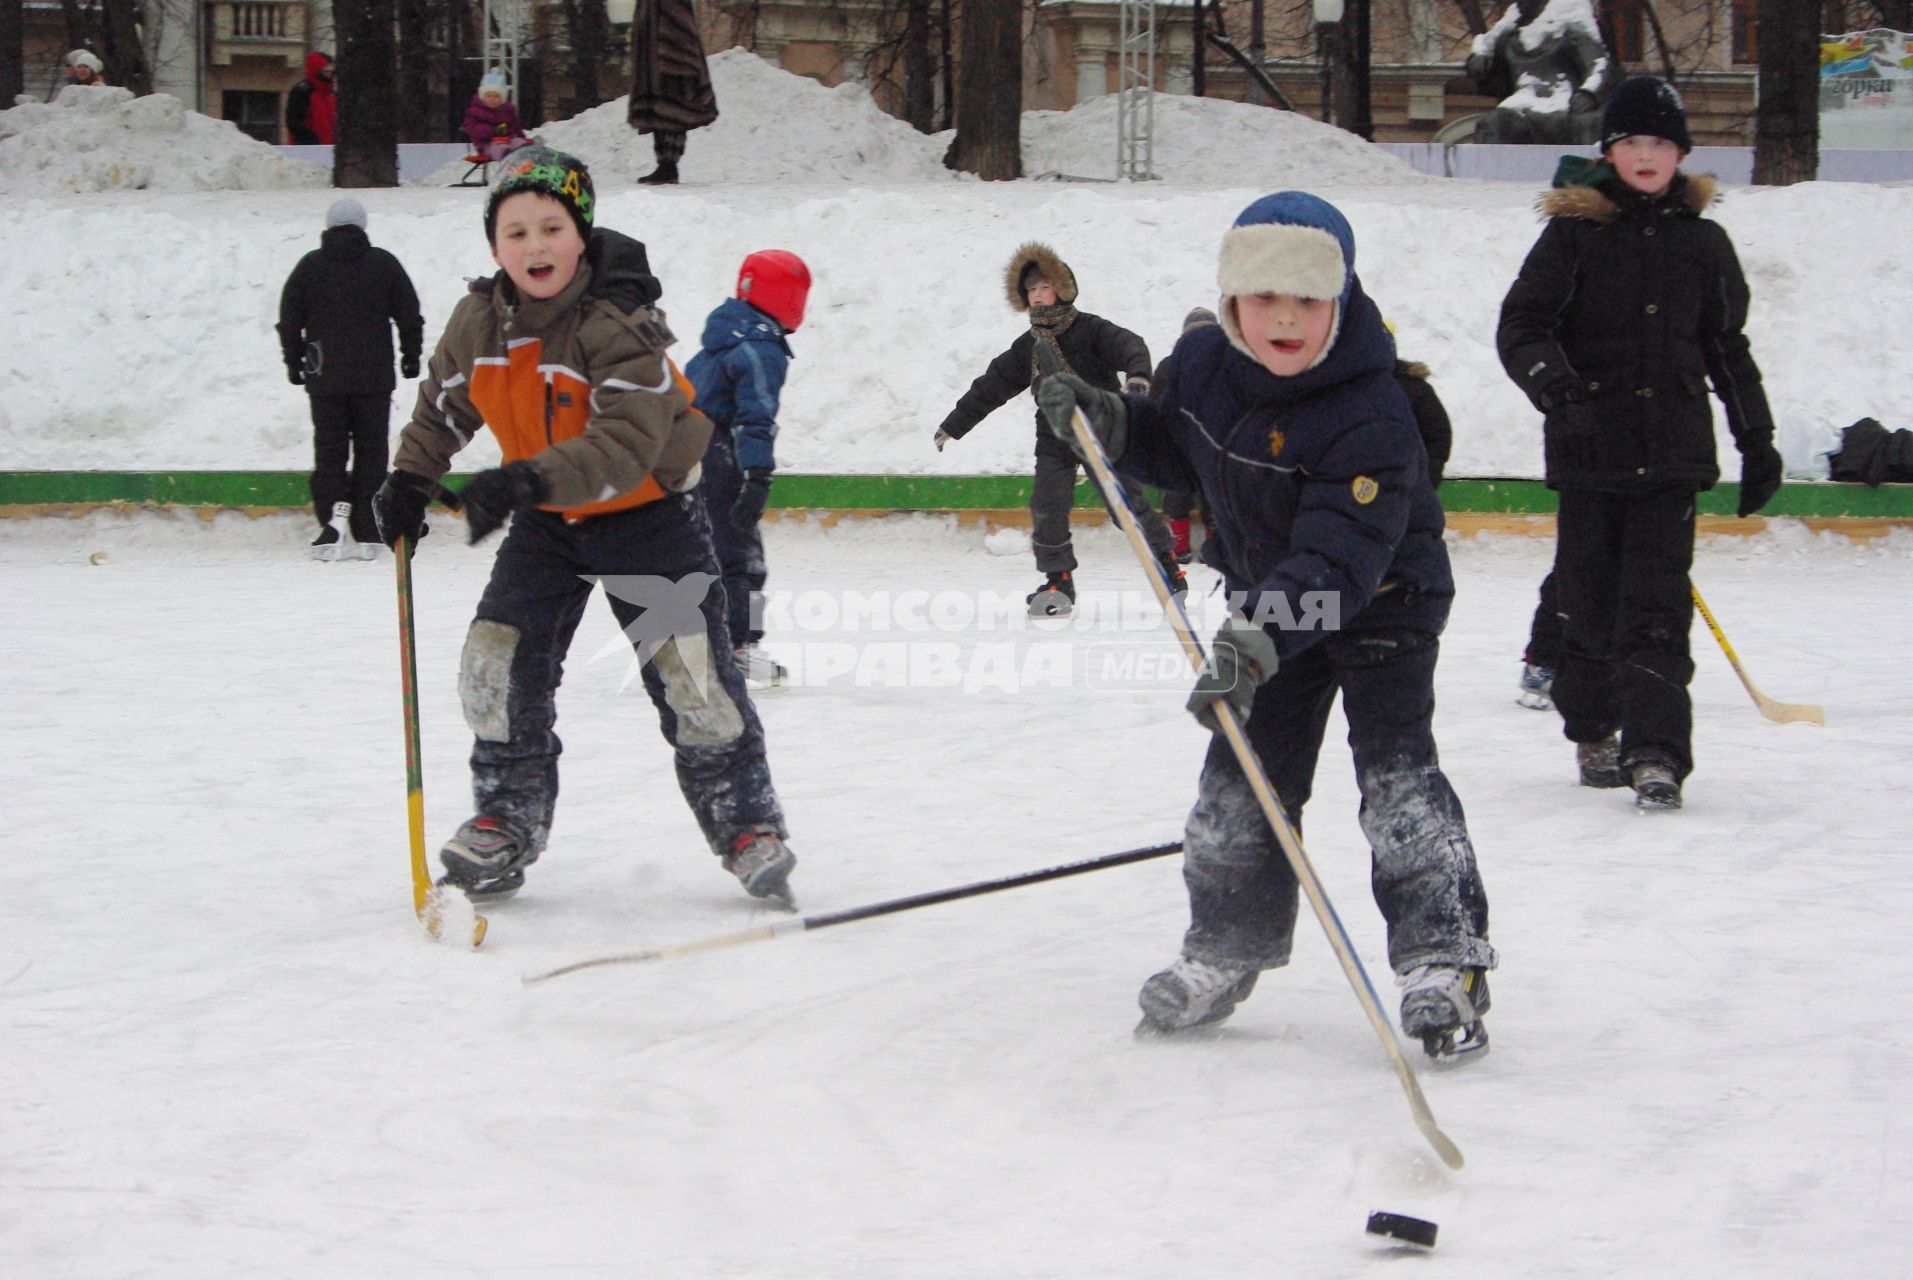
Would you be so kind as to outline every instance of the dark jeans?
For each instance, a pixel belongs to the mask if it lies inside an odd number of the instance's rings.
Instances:
[[[1689,577],[1694,545],[1694,494],[1674,489],[1635,496],[1565,489],[1560,493],[1554,578],[1564,625],[1564,657],[1551,692],[1569,740],[1595,742],[1619,730],[1624,768],[1642,759],[1660,759],[1684,779],[1691,770],[1691,703],[1688,688],[1693,672],[1689,641],[1693,610]]]
[[[1288,661],[1257,691],[1246,735],[1298,834],[1334,697],[1341,692],[1361,798],[1360,825],[1371,847],[1371,891],[1387,925],[1389,962],[1397,973],[1426,963],[1492,967],[1496,958],[1487,940],[1488,908],[1460,803],[1440,768],[1431,728],[1439,639],[1426,633],[1392,630],[1337,634]],[[1186,830],[1184,875],[1192,910],[1183,953],[1218,966],[1256,969],[1282,966],[1290,959],[1299,885],[1231,748],[1219,735],[1212,739]]]
[[[555,694],[562,678],[564,658],[596,581],[602,577],[613,614],[642,659],[641,680],[656,709],[662,734],[674,750],[678,784],[713,852],[723,854],[743,831],[767,827],[785,835],[783,816],[770,779],[762,728],[732,657],[710,541],[702,504],[692,493],[572,524],[544,510],[516,516],[497,558],[466,643],[460,677],[461,698],[475,739],[471,761],[476,812],[500,818],[543,849],[559,792]]]
[[[314,430],[314,468],[308,479],[316,517],[322,526],[331,523],[336,502],[351,503],[350,530],[355,541],[376,543],[379,539],[371,502],[387,473],[390,406],[389,395],[368,396],[309,396]]]
[[[754,519],[746,529],[737,528],[730,515],[742,484],[742,474],[737,464],[732,440],[727,429],[720,427],[714,431],[702,464],[703,469],[698,491],[702,495],[712,529],[714,548],[722,575],[729,640],[734,649],[762,639],[762,591],[767,580],[767,564],[759,521]]]
[[[1060,441],[1047,436],[1037,444],[1033,487],[1031,492],[1032,542],[1038,571],[1044,573],[1073,571],[1076,567],[1069,525],[1077,474],[1084,464]],[[1174,538],[1161,516],[1151,507],[1140,485],[1123,481],[1123,491],[1153,553],[1160,559],[1172,554]]]

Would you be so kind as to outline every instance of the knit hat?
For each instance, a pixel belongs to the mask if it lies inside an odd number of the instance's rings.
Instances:
[[[504,74],[501,70],[494,68],[485,73],[478,86],[478,92],[482,94],[489,91],[498,93],[502,96],[509,96],[509,86]]]
[[[1337,302],[1335,322],[1317,363],[1333,348],[1354,282],[1355,243],[1352,228],[1337,208],[1316,196],[1295,190],[1265,196],[1247,207],[1224,236],[1219,256],[1218,285],[1221,294],[1220,321],[1232,344],[1246,354],[1254,355],[1240,332],[1233,299],[1238,295],[1268,293]]]
[[[517,149],[499,163],[499,171],[493,181],[484,216],[484,224],[488,242],[495,240],[496,209],[506,197],[521,191],[537,191],[557,199],[564,205],[576,225],[581,238],[589,239],[595,207],[595,193],[588,169],[582,161],[568,154],[543,145],[534,144]]]
[[[97,75],[102,74],[104,70],[104,65],[101,59],[91,51],[86,49],[77,49],[68,53],[63,61],[70,67],[85,66]]]
[[[1216,325],[1218,320],[1216,313],[1208,308],[1198,307],[1192,309],[1185,317],[1182,326],[1181,332],[1185,334],[1199,328]]]
[[[345,225],[355,226],[362,230],[366,229],[368,224],[368,216],[360,201],[350,197],[342,197],[331,203],[326,214],[326,228],[330,229]]]
[[[1675,143],[1684,155],[1693,148],[1681,94],[1673,85],[1652,76],[1634,76],[1623,82],[1606,103],[1602,116],[1601,147],[1603,152],[1628,136],[1653,136]]]

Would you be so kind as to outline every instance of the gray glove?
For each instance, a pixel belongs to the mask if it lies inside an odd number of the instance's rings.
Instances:
[[[940,427],[935,434],[933,442],[938,452],[942,452],[946,444],[956,438]]]
[[[1074,411],[1080,408],[1103,446],[1104,453],[1111,462],[1116,461],[1126,448],[1128,429],[1128,409],[1123,397],[1115,392],[1094,387],[1077,376],[1063,371],[1059,360],[1050,348],[1038,343],[1035,359],[1042,377],[1036,389],[1036,397],[1048,429],[1080,456],[1072,421]]]
[[[1278,666],[1277,647],[1264,629],[1233,613],[1213,642],[1209,662],[1198,677],[1185,708],[1210,732],[1219,732],[1221,727],[1214,706],[1225,699],[1243,724],[1248,721],[1254,696],[1260,685],[1276,673]]]

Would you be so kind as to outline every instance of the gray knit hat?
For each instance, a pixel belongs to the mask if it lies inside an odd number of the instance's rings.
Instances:
[[[344,225],[353,225],[363,230],[367,228],[367,213],[359,201],[350,197],[341,197],[332,203],[326,213],[326,229],[335,228]]]

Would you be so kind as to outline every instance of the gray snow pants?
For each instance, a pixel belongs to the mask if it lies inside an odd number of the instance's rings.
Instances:
[[[768,829],[788,835],[766,761],[763,731],[733,657],[703,503],[692,492],[569,525],[560,515],[544,511],[515,515],[468,635],[460,672],[460,694],[475,739],[471,760],[476,813],[501,819],[541,851],[547,840],[558,791],[559,738],[555,732],[555,698],[568,648],[597,580],[602,578],[613,615],[643,661],[640,677],[674,753],[678,784],[713,852],[722,856],[746,830]]]
[[[1389,630],[1338,633],[1286,662],[1257,692],[1245,732],[1298,834],[1334,696],[1342,694],[1361,800],[1360,823],[1371,849],[1371,889],[1387,925],[1389,962],[1398,973],[1420,964],[1493,967],[1496,958],[1487,940],[1488,907],[1459,801],[1440,769],[1431,727],[1438,639],[1424,632]],[[1297,881],[1229,745],[1218,735],[1210,744],[1185,836],[1185,880],[1192,910],[1183,953],[1218,966],[1243,969],[1279,968],[1289,960],[1297,911]]]
[[[1083,464],[1060,440],[1046,436],[1037,445],[1033,488],[1031,492],[1032,544],[1039,573],[1072,572],[1078,564],[1073,552],[1069,523],[1077,475]],[[1124,495],[1136,516],[1151,551],[1159,560],[1172,554],[1175,539],[1162,518],[1149,504],[1139,484],[1124,483]]]

